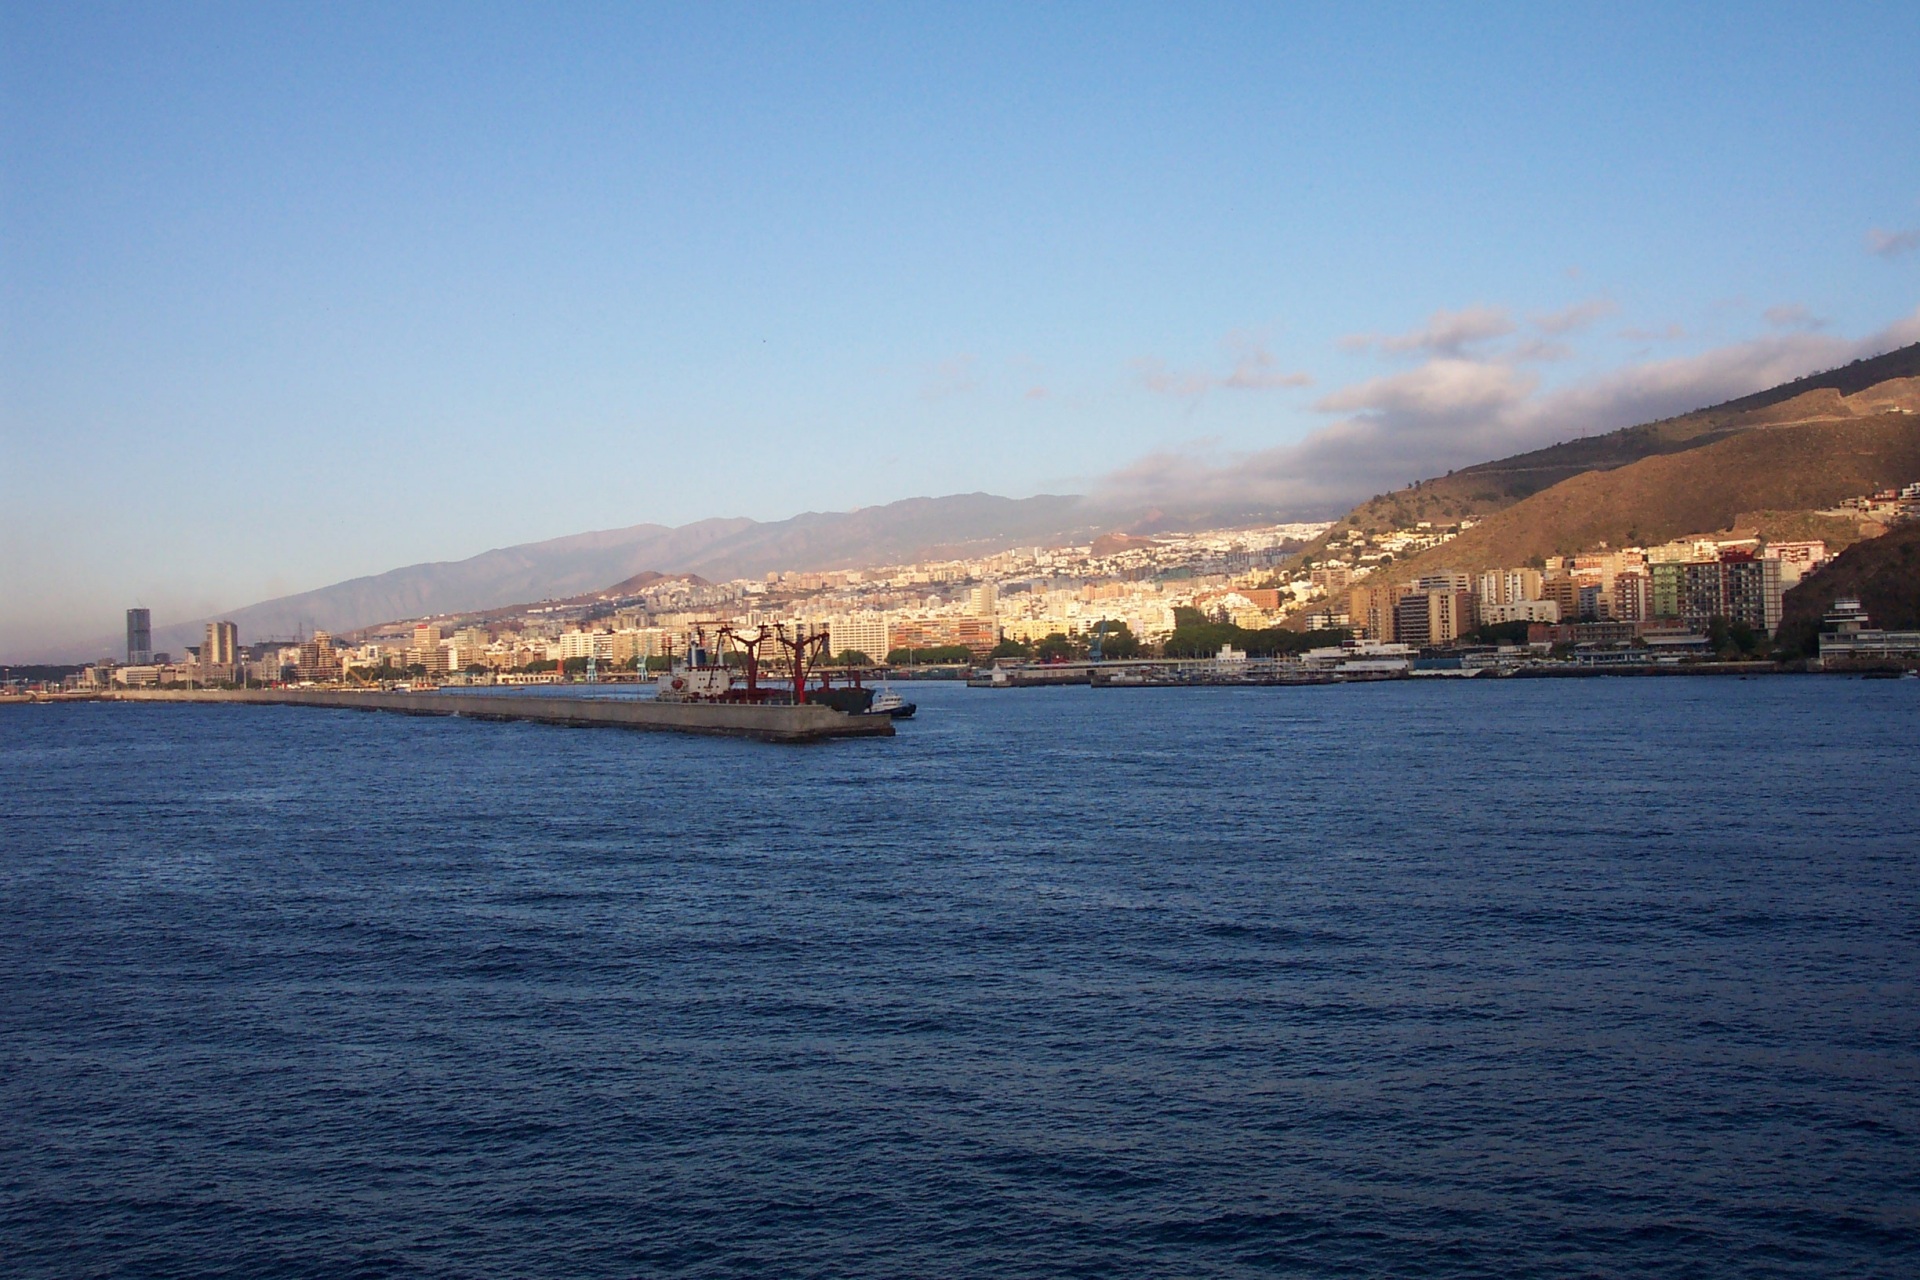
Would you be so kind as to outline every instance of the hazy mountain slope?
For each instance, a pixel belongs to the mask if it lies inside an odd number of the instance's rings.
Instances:
[[[1394,566],[1379,581],[1399,581],[1435,568],[1474,570],[1524,565],[1549,555],[1572,553],[1599,545],[1653,544],[1689,534],[1729,529],[1743,513],[1804,511],[1832,506],[1847,497],[1920,478],[1920,416],[1896,413],[1867,418],[1746,431],[1688,451],[1645,458],[1622,467],[1575,476],[1503,510],[1449,542]]]
[[[1920,344],[1913,345],[1676,417],[1571,440],[1542,449],[1476,465],[1361,503],[1335,527],[1408,527],[1420,520],[1446,522],[1498,510],[1581,473],[1624,466],[1640,459],[1704,446],[1733,432],[1784,420],[1817,418],[1832,413],[1870,413],[1876,408],[1856,400],[1841,407],[1840,399],[1889,385],[1891,396],[1914,396],[1914,387],[1895,380],[1920,378]],[[1566,424],[1570,432],[1579,430],[1578,422]]]
[[[714,543],[687,559],[653,567],[696,573],[714,581],[761,574],[776,569],[826,569],[901,562],[950,554],[987,552],[1030,541],[1089,535],[1097,515],[1079,497],[1048,495],[1018,500],[977,493],[936,498],[918,498],[842,513],[806,513],[781,522],[755,525]]]
[[[220,615],[238,624],[243,640],[289,636],[319,628],[341,632],[388,620],[483,609],[597,591],[642,572],[694,573],[714,581],[781,570],[903,561],[949,548],[994,549],[1073,534],[1087,517],[1078,498],[1050,495],[1018,500],[973,494],[908,500],[846,513],[807,513],[784,521],[764,523],[742,518],[706,520],[675,528],[645,524],[492,550],[461,561],[418,564],[258,604]],[[201,641],[205,620],[155,628],[155,647],[175,652]]]

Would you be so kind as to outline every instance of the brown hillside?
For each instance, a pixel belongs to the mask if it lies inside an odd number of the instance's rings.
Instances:
[[[1920,377],[1905,377],[1886,381],[1866,390],[1847,397],[1845,402],[1854,413],[1864,415],[1898,410],[1913,413],[1920,413]]]
[[[1920,629],[1920,524],[1901,525],[1883,536],[1856,544],[1786,594],[1779,634],[1781,648],[1811,654],[1816,651],[1815,641],[1822,616],[1839,596],[1858,598],[1875,624],[1886,629]]]
[[[1625,466],[1640,459],[1705,446],[1733,432],[1782,422],[1884,412],[1897,407],[1920,413],[1920,344],[1913,345],[1677,417],[1570,440],[1542,449],[1470,467],[1362,503],[1334,526],[1334,533],[1350,528],[1407,528],[1422,520],[1445,523],[1502,509],[1579,474]],[[1318,553],[1323,544],[1315,544],[1307,552]],[[1577,432],[1582,424],[1568,423]]]
[[[1569,554],[1600,545],[1649,545],[1696,533],[1728,529],[1745,513],[1801,513],[1832,506],[1845,498],[1920,478],[1920,416],[1891,414],[1870,418],[1747,431],[1683,453],[1650,457],[1620,468],[1578,475],[1494,515],[1452,541],[1394,566],[1385,583],[1443,567],[1469,570],[1526,565],[1549,555]]]

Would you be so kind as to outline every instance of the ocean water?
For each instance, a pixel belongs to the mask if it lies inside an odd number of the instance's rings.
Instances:
[[[1806,678],[1422,682],[1340,688],[984,691],[911,684],[923,710],[895,739],[807,747],[291,708],[88,705],[0,709],[0,1270],[10,1276],[1916,1276],[1920,1251],[1920,683]]]

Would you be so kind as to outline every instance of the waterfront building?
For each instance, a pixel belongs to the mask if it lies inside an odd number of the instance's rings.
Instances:
[[[1649,568],[1653,617],[1675,619],[1692,628],[1703,627],[1716,617],[1743,623],[1770,634],[1779,626],[1782,604],[1780,560],[1754,557],[1750,551],[1732,547],[1710,560],[1653,563]]]
[[[562,634],[550,651],[554,659],[563,662],[570,660],[591,658],[604,661],[611,661],[613,657],[613,633],[581,630],[574,630]]]
[[[1517,622],[1552,624],[1562,621],[1558,604],[1552,600],[1523,599],[1503,604],[1482,604],[1478,610],[1481,624],[1493,625]]]
[[[131,608],[126,611],[126,661],[129,666],[141,666],[149,664],[152,660],[150,610],[146,608]]]
[[[206,623],[206,639],[202,649],[201,658],[204,665],[230,666],[238,660],[238,638],[237,625],[230,621]]]
[[[325,681],[337,678],[341,671],[340,663],[329,633],[323,630],[316,630],[310,640],[299,645],[296,665],[296,677],[303,681]]]
[[[1475,626],[1471,592],[1463,588],[1456,590],[1431,589],[1414,591],[1396,600],[1393,611],[1394,627],[1393,640],[1414,647],[1452,643]],[[1456,575],[1463,581],[1467,575]]]
[[[220,682],[236,680],[240,657],[237,625],[229,620],[206,623],[204,641],[199,653],[200,679],[207,682]]]
[[[1542,580],[1541,598],[1556,603],[1563,621],[1581,617],[1580,581],[1567,572]]]
[[[896,649],[925,649],[964,645],[977,656],[988,655],[998,642],[994,624],[989,620],[970,617],[947,616],[896,620],[889,628],[889,652]]]
[[[1638,571],[1624,571],[1615,575],[1610,596],[1611,617],[1619,620],[1634,622],[1646,621],[1652,617],[1652,600],[1650,579],[1646,573]]]
[[[891,648],[887,616],[878,612],[863,612],[830,617],[827,622],[831,649],[835,654],[851,651],[863,653],[876,660],[883,660]]]
[[[1404,584],[1390,584],[1376,587],[1363,586],[1354,588],[1351,594],[1348,612],[1353,625],[1365,638],[1379,642],[1393,642],[1399,639],[1395,632],[1395,611],[1397,601],[1412,589]]]
[[[664,628],[652,627],[635,627],[615,631],[612,635],[611,660],[617,665],[636,660],[642,661],[663,655],[666,651],[669,633]]]
[[[1475,584],[1475,592],[1481,609],[1494,605],[1506,606],[1541,600],[1542,573],[1534,568],[1489,570],[1480,574]]]
[[[1873,628],[1871,619],[1857,599],[1843,598],[1835,601],[1833,608],[1824,617],[1819,642],[1818,664],[1823,667],[1902,665],[1910,668],[1920,664],[1920,631],[1889,631]]]

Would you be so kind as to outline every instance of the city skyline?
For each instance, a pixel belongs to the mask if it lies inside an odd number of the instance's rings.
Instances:
[[[1920,46],[1920,19],[1898,12],[1345,14],[1321,19],[1225,8],[1194,22],[1146,10],[892,14],[531,16],[499,9],[267,18],[235,10],[165,16],[69,8],[6,15],[12,186],[7,203],[3,658],[114,634],[130,603],[178,621],[396,566],[593,529],[861,507],[924,494],[1077,492],[1141,502],[1261,495],[1302,514],[1515,449],[1710,402],[1920,337],[1919,88],[1858,62],[1863,47],[1896,66]]]

